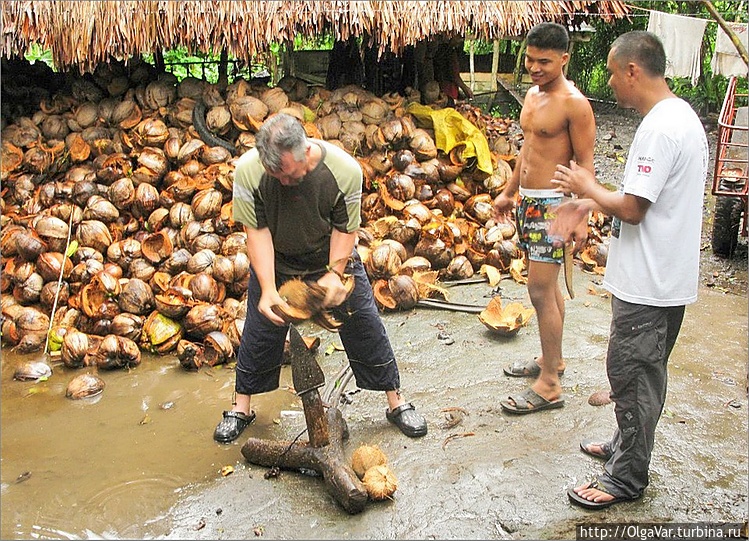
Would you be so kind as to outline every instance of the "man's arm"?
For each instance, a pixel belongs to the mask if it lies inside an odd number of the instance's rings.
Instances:
[[[346,299],[346,289],[343,285],[341,277],[345,270],[346,264],[353,251],[357,237],[357,232],[346,233],[334,228],[331,234],[330,248],[329,253],[329,267],[331,270],[320,278],[317,282],[321,286],[325,287],[327,291],[324,303],[325,307],[332,307],[340,305]]]
[[[646,199],[630,194],[626,194],[610,191],[602,185],[598,183],[592,173],[571,161],[569,168],[558,164],[555,177],[551,182],[567,195],[575,194],[580,198],[561,205],[557,210],[557,218],[550,229],[550,235],[561,237],[566,243],[570,241],[581,220],[587,220],[588,213],[593,210],[599,210],[609,215],[614,216],[629,224],[636,225],[640,223],[652,203]]]
[[[271,306],[276,304],[287,305],[276,289],[275,274],[275,261],[274,248],[271,234],[269,228],[257,229],[249,228],[245,226],[244,229],[247,236],[247,250],[253,271],[258,280],[261,290],[261,297],[258,304],[258,311],[273,323],[280,326],[286,323],[271,310]]]
[[[590,104],[585,96],[581,94],[574,94],[570,101],[569,128],[569,133],[574,159],[581,167],[594,174],[594,152],[596,129],[595,118]],[[573,235],[574,245],[574,252],[580,251],[586,245],[588,234],[588,220],[584,219],[580,222]]]
[[[518,154],[512,174],[505,187],[499,195],[494,199],[493,204],[494,215],[495,219],[500,219],[504,213],[513,209],[520,182],[520,172],[522,167],[523,155],[525,146],[523,146]]]
[[[586,98],[582,95],[577,95],[570,99],[569,110],[569,128],[568,128],[573,154],[573,158],[577,164],[590,172],[594,175],[594,151],[596,131],[595,118],[591,107]]]

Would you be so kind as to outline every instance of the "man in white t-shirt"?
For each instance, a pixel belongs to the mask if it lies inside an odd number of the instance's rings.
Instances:
[[[639,498],[648,484],[648,470],[654,443],[655,431],[666,397],[668,359],[680,330],[686,304],[696,302],[704,186],[707,174],[708,150],[704,128],[689,104],[675,96],[670,90],[664,77],[666,58],[661,41],[652,33],[636,31],[624,34],[615,40],[608,56],[609,83],[620,107],[636,109],[643,117],[630,149],[623,181],[618,192],[607,191],[589,171],[570,161],[570,167],[558,166],[554,182],[564,194],[574,194],[579,197],[558,207],[556,220],[549,231],[561,241],[570,241],[575,227],[595,208],[614,217],[604,285],[612,294],[612,323],[606,363],[618,427],[611,441],[584,440],[580,445],[587,454],[606,460],[603,474],[593,481],[568,490],[571,503],[590,509],[598,509]]]

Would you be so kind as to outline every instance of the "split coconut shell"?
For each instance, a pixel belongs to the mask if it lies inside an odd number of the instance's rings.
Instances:
[[[520,303],[511,303],[503,308],[500,297],[493,297],[487,306],[478,316],[479,320],[488,328],[504,336],[514,336],[521,327],[525,326],[535,311],[531,308],[526,308]]]

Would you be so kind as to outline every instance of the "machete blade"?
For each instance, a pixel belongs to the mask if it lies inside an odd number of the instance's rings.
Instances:
[[[305,393],[323,386],[325,382],[325,377],[323,372],[316,360],[316,356],[315,351],[309,348],[294,325],[290,325],[289,340],[290,338],[290,351],[292,375],[292,381],[297,395],[300,396]]]
[[[573,285],[573,245],[571,244],[565,244],[564,248],[563,257],[564,277],[566,288],[571,299],[575,299],[575,295]]]

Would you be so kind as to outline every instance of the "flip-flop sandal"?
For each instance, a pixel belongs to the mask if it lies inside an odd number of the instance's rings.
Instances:
[[[570,502],[575,505],[591,510],[600,510],[622,502],[629,502],[634,500],[637,498],[622,497],[614,496],[614,499],[602,502],[596,502],[585,498],[576,493],[572,487],[567,492]],[[588,484],[588,488],[592,488],[607,494],[611,494],[596,480],[595,480]]]
[[[508,396],[512,402],[505,400],[500,401],[500,405],[505,411],[516,414],[524,414],[533,413],[549,409],[556,409],[564,406],[565,400],[561,397],[555,401],[550,401],[537,394],[533,389],[529,388],[519,394]]]
[[[535,358],[534,359],[526,362],[521,361],[517,361],[514,363],[503,368],[505,375],[512,377],[531,377],[536,378],[540,373],[541,369]],[[560,377],[564,374],[565,369],[562,369],[557,372]]]
[[[609,460],[613,454],[613,452],[609,443],[600,441],[595,439],[585,439],[580,442],[580,447],[581,451],[590,456],[598,459]],[[596,447],[600,448],[601,452],[592,451],[590,447]]]

